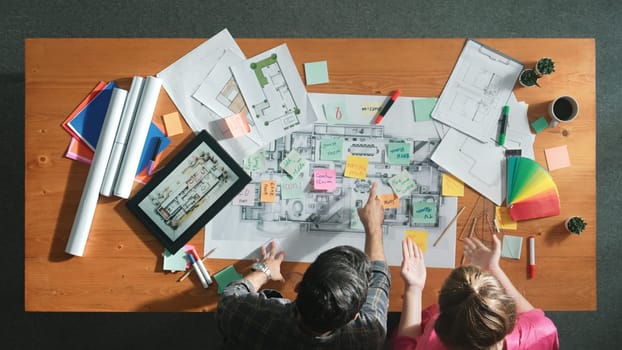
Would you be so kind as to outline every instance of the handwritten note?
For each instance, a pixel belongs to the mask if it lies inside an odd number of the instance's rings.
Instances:
[[[376,116],[380,111],[381,106],[382,108],[383,101],[363,101],[361,105],[361,114],[365,117],[369,117]]]
[[[320,140],[320,160],[329,161],[343,161],[343,139],[339,138],[325,138]]]
[[[432,201],[424,201],[413,202],[412,219],[413,223],[418,224],[435,224],[437,220],[437,209],[436,204]]]
[[[399,208],[400,206],[400,200],[398,196],[393,193],[389,193],[391,194],[379,194],[378,197],[381,201],[382,205],[384,209],[388,209]]]
[[[245,116],[245,112],[241,112],[236,114],[235,114],[228,117],[224,118],[224,123],[226,128],[224,134],[229,137],[238,137],[250,133],[251,129]]]
[[[464,183],[452,175],[447,173],[442,173],[442,196],[449,196],[464,197]]]
[[[277,185],[276,180],[262,180],[261,183],[261,188],[260,201],[266,203],[274,203],[276,200],[276,191]]]
[[[334,103],[323,104],[323,108],[324,112],[327,123],[332,125],[342,123],[348,122],[348,114],[345,102],[338,102]]]
[[[346,177],[362,179],[365,180],[367,176],[368,164],[368,158],[358,156],[348,155],[346,161],[344,176]]]
[[[399,174],[394,176],[389,180],[389,184],[397,196],[401,198],[410,194],[413,190],[417,188],[416,184],[412,178],[411,174],[404,170]]]
[[[407,237],[411,239],[421,250],[424,254],[427,250],[428,232],[423,230],[406,230],[405,233],[405,238]]]
[[[280,187],[281,191],[280,194],[282,200],[288,199],[304,198],[304,192],[306,185],[306,181],[300,176],[292,179],[284,175],[280,183]]]
[[[498,205],[495,209],[495,217],[500,229],[517,230],[517,222],[512,219],[509,213],[509,209],[506,207],[498,207]]]
[[[281,168],[292,177],[297,177],[307,165],[308,163],[297,151],[291,150],[288,155],[284,158],[280,164]]]
[[[314,190],[319,191],[334,191],[336,187],[336,173],[334,169],[315,168],[313,176]]]
[[[244,161],[244,168],[248,173],[257,172],[261,172],[266,170],[266,159],[265,155],[262,150],[258,152],[247,157]]]
[[[256,184],[247,184],[244,188],[232,201],[232,205],[245,206],[252,206],[255,204]]]
[[[387,160],[389,164],[406,165],[410,164],[410,143],[402,142],[389,142],[386,147],[387,153]]]

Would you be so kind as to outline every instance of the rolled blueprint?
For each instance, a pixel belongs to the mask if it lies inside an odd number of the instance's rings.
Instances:
[[[114,88],[112,92],[110,100],[92,162],[86,180],[69,238],[65,250],[68,254],[79,256],[83,255],[93,219],[101,186],[116,134],[127,94],[126,90]]]
[[[115,185],[114,194],[119,197],[124,198],[128,198],[131,192],[133,183],[140,160],[141,155],[145,144],[152,118],[158,98],[162,82],[159,78],[150,76],[146,78],[130,133],[117,178]]]
[[[105,196],[111,196],[117,177],[121,163],[122,158],[125,151],[130,129],[135,115],[143,86],[144,77],[134,76],[123,109],[119,125],[108,164],[106,169],[104,178],[100,193]]]

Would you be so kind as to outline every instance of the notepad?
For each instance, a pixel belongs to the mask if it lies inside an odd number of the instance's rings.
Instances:
[[[221,294],[223,291],[230,283],[240,279],[244,276],[238,272],[233,265],[229,265],[220,271],[214,274],[213,276],[218,286],[218,294]]]
[[[261,186],[260,201],[264,203],[274,203],[276,200],[276,190],[277,184],[275,180],[265,180],[261,181]]]
[[[329,82],[328,70],[327,65],[327,61],[319,61],[315,62],[304,63],[304,66],[306,82],[307,85],[321,84]]]
[[[405,233],[405,237],[409,237],[421,250],[424,254],[427,250],[428,231],[419,230],[406,230]]]

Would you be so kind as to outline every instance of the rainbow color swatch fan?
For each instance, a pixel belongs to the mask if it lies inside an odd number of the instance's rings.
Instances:
[[[515,156],[511,156],[507,158],[507,197],[506,202],[509,209],[510,216],[516,221],[525,220],[560,215],[560,202],[557,187],[549,172],[534,160],[528,158]]]

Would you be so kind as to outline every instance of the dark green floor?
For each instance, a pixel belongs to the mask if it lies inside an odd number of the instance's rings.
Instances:
[[[622,28],[619,24],[622,8],[619,1],[516,1],[454,0],[422,1],[411,0],[397,1],[248,1],[242,2],[217,0],[159,1],[105,1],[88,3],[84,1],[4,0],[0,6],[0,114],[3,126],[0,130],[0,142],[5,159],[2,167],[8,175],[0,192],[0,208],[9,222],[3,236],[4,254],[0,255],[0,262],[5,270],[0,276],[3,324],[0,340],[2,349],[86,349],[123,348],[160,349],[189,344],[196,348],[213,349],[219,341],[212,314],[186,313],[144,314],[24,313],[23,277],[23,182],[24,170],[23,141],[24,92],[23,39],[31,37],[189,37],[206,38],[227,27],[235,37],[575,37],[597,38],[597,82],[598,290],[598,312],[553,312],[548,314],[558,326],[562,349],[617,349],[622,343],[622,333],[618,329],[622,322],[620,266],[620,235],[615,222],[622,212],[619,196],[622,192],[621,173],[622,116],[620,111],[622,71],[619,66],[622,55]],[[392,313],[389,324],[394,324],[400,315]]]

